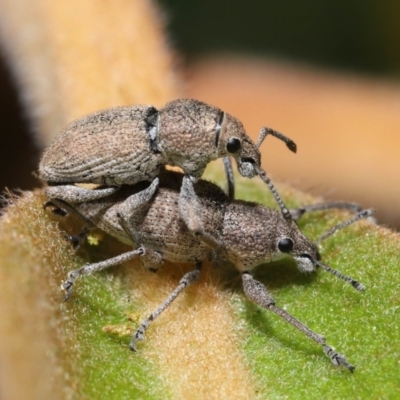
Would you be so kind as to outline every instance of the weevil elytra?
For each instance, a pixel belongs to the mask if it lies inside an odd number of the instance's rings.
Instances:
[[[93,183],[116,187],[126,184],[133,184],[143,181],[150,181],[159,175],[161,168],[165,165],[178,166],[195,181],[200,178],[209,162],[219,158],[225,158],[230,196],[233,197],[233,176],[229,171],[230,165],[226,157],[232,156],[236,161],[240,175],[251,178],[258,174],[269,187],[286,217],[291,218],[277,192],[261,167],[261,156],[258,148],[268,134],[276,137],[283,141],[291,151],[296,152],[296,146],[294,142],[280,133],[268,128],[261,129],[257,145],[248,137],[241,122],[218,108],[193,99],[179,99],[169,102],[159,110],[149,105],[138,105],[113,108],[93,113],[71,123],[44,152],[39,165],[39,177],[51,185],[68,185],[78,183]],[[83,201],[96,200],[97,193],[83,190],[78,194]]]
[[[372,215],[372,210],[360,211],[353,204],[339,203],[314,205],[291,211],[293,219],[289,222],[277,211],[255,203],[231,200],[218,186],[200,179],[195,185],[188,185],[189,178],[178,173],[165,171],[144,189],[142,184],[122,187],[118,192],[89,203],[70,204],[62,196],[66,193],[58,187],[50,187],[46,189],[51,199],[44,207],[50,206],[75,214],[85,222],[88,228],[98,227],[123,242],[133,246],[133,250],[101,262],[87,265],[77,270],[71,271],[62,286],[69,298],[76,278],[116,265],[138,256],[146,268],[154,272],[167,260],[173,262],[187,262],[195,264],[195,269],[183,276],[175,290],[151,315],[142,322],[132,338],[130,349],[136,351],[136,341],[144,339],[144,334],[151,322],[167,308],[183,289],[199,278],[202,260],[209,259],[217,264],[223,261],[230,261],[242,274],[243,289],[247,297],[260,306],[270,310],[291,324],[320,345],[335,366],[344,366],[353,372],[354,366],[327,344],[324,337],[314,332],[284,310],[276,306],[266,287],[252,277],[251,272],[257,265],[285,256],[292,256],[301,272],[313,272],[319,267],[344,280],[360,291],[365,289],[362,284],[321,262],[317,246],[302,234],[295,221],[308,211],[333,208],[349,208],[359,211],[354,217],[328,231],[320,240],[324,239],[336,231],[358,220]],[[190,190],[194,189],[197,201],[191,202],[194,197]]]

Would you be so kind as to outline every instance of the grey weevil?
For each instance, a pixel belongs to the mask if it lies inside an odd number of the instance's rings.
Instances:
[[[149,105],[138,105],[111,108],[88,115],[71,123],[44,152],[39,165],[39,177],[50,185],[68,185],[78,183],[95,183],[118,188],[124,184],[134,184],[141,181],[151,181],[157,176],[164,165],[178,166],[195,181],[200,178],[209,162],[224,157],[224,164],[227,171],[229,193],[232,198],[234,189],[229,156],[235,158],[240,175],[251,178],[258,174],[271,190],[286,218],[290,216],[279,195],[261,167],[261,158],[259,147],[268,134],[276,137],[285,142],[290,151],[296,152],[296,144],[285,136],[269,128],[261,128],[257,145],[248,137],[242,124],[239,120],[218,108],[193,99],[180,99],[169,102],[159,110]],[[98,198],[98,193],[78,190],[81,201],[90,201]]]
[[[75,281],[78,277],[108,268],[136,257],[151,271],[155,271],[166,261],[192,263],[196,265],[195,269],[185,274],[174,291],[151,315],[142,322],[132,338],[130,348],[136,351],[136,340],[142,340],[151,322],[160,315],[185,288],[198,280],[203,260],[209,259],[218,265],[222,261],[230,261],[242,274],[243,289],[247,297],[255,303],[275,313],[322,346],[324,352],[336,366],[343,366],[353,371],[355,367],[326,343],[325,338],[310,329],[283,309],[277,307],[267,288],[249,274],[257,265],[287,256],[292,256],[301,272],[313,272],[319,267],[348,282],[356,289],[361,291],[365,289],[362,284],[321,262],[316,244],[349,224],[372,215],[374,210],[363,210],[351,203],[335,203],[317,204],[290,211],[293,219],[289,224],[278,211],[258,204],[230,199],[219,187],[207,181],[200,180],[194,185],[188,184],[189,178],[180,174],[166,171],[160,178],[155,178],[149,186],[143,189],[143,182],[135,186],[126,186],[114,194],[89,203],[72,204],[62,199],[66,192],[56,187],[50,187],[45,190],[51,199],[43,207],[53,206],[55,212],[62,215],[68,212],[76,215],[84,221],[88,229],[97,227],[127,244],[133,246],[133,250],[104,261],[88,265],[70,272],[62,287],[66,292],[65,300],[69,298]],[[315,244],[306,238],[299,229],[295,221],[308,211],[329,209],[330,208],[345,208],[358,211],[354,217],[330,229]],[[80,242],[86,232],[72,238],[72,242]],[[192,188],[196,191],[198,201],[192,202],[193,197]],[[199,210],[192,209],[200,206]]]

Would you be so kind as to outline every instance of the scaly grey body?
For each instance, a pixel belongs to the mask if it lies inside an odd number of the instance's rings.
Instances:
[[[196,264],[196,268],[184,276],[175,290],[141,325],[132,338],[131,349],[135,350],[135,341],[143,339],[145,331],[149,325],[179,294],[183,289],[198,279],[202,261],[208,258],[217,263],[223,260],[231,261],[242,274],[244,292],[251,300],[277,314],[315,341],[323,346],[324,351],[335,365],[342,365],[353,371],[354,367],[325,343],[325,339],[312,331],[285,311],[277,307],[264,285],[254,279],[250,274],[251,270],[261,264],[286,255],[293,256],[301,272],[311,272],[320,267],[348,282],[358,290],[365,290],[361,284],[320,262],[317,246],[303,235],[294,220],[289,223],[279,212],[258,204],[241,201],[232,201],[217,185],[201,180],[192,186],[189,178],[180,174],[165,171],[148,186],[140,185],[123,187],[115,193],[91,202],[73,204],[69,201],[74,196],[57,187],[50,187],[45,190],[52,201],[45,203],[73,213],[86,222],[88,227],[98,227],[123,242],[133,246],[133,250],[102,262],[88,265],[69,273],[68,279],[63,285],[68,299],[76,278],[120,263],[138,256],[149,270],[155,271],[167,260],[173,262],[188,262]],[[356,208],[351,204],[334,203],[334,205],[315,205],[292,211],[293,218],[297,220],[305,211],[332,208]],[[329,231],[329,235],[344,226],[371,215],[373,211],[367,210],[359,213],[351,219]]]
[[[239,120],[217,108],[196,100],[188,99],[179,99],[167,103],[160,111],[149,105],[137,105],[113,108],[93,113],[71,123],[44,152],[39,165],[39,177],[51,185],[68,185],[78,183],[92,183],[113,186],[129,185],[144,181],[151,181],[159,175],[161,167],[165,165],[178,166],[195,181],[200,178],[209,162],[224,157],[228,179],[233,179],[227,157],[235,158],[240,175],[251,178],[259,174],[272,191],[283,212],[287,211],[275,189],[261,168],[261,156],[258,148],[264,139],[269,134],[283,140],[292,151],[296,151],[295,143],[281,134],[268,128],[262,128],[257,145],[248,137],[242,124]],[[90,193],[82,194],[83,201],[91,201]],[[233,198],[233,182],[229,182],[230,196]]]

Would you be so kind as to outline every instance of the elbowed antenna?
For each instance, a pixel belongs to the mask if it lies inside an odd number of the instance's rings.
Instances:
[[[261,167],[256,167],[256,171],[265,184],[266,183],[273,195],[279,206],[281,210],[282,215],[287,222],[291,222],[293,220],[292,216],[290,212],[279,195],[275,187],[267,176],[265,171],[260,168]],[[263,127],[260,131],[259,137],[256,146],[259,148],[268,134],[269,135],[273,136],[283,141],[286,145],[292,152],[296,153],[297,149],[297,145],[291,139],[284,135],[272,129],[267,127]]]
[[[283,141],[290,150],[295,153],[297,152],[297,146],[294,141],[279,132],[267,127],[263,127],[260,132],[258,140],[256,146],[259,148],[268,134],[275,137]]]
[[[369,209],[363,210],[359,212],[353,217],[333,227],[323,234],[315,243],[317,245],[327,238],[332,235],[336,232],[342,229],[359,220],[368,218],[372,216],[375,212],[373,208]]]
[[[335,226],[330,229],[319,238],[315,243],[317,245],[324,240],[338,231],[361,219],[369,218],[374,214],[375,210],[373,209],[368,209],[358,212],[354,217],[347,220]],[[326,271],[348,283],[352,285],[356,290],[363,291],[366,289],[364,285],[350,277],[349,277],[325,264],[317,260],[314,260],[314,264],[322,268]]]
[[[332,268],[328,265],[324,264],[319,261],[315,261],[315,264],[322,268],[326,271],[352,285],[356,290],[363,291],[367,288],[361,283],[357,281],[352,278],[345,275],[339,271],[336,270]]]
[[[285,205],[283,201],[277,191],[275,187],[267,176],[265,171],[260,168],[257,166],[255,166],[256,171],[259,176],[262,180],[268,187],[272,193],[279,206],[284,219],[288,222],[291,222],[293,219],[291,214],[289,210]]]

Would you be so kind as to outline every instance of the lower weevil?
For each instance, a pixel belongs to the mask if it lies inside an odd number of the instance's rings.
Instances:
[[[290,211],[293,219],[290,223],[277,211],[258,204],[241,201],[233,201],[217,186],[201,179],[194,185],[188,184],[190,178],[177,173],[165,171],[160,178],[156,178],[149,186],[143,189],[143,184],[122,187],[118,192],[89,203],[71,204],[62,197],[66,192],[57,187],[50,187],[45,190],[51,199],[44,207],[50,206],[73,213],[85,221],[88,228],[98,227],[123,242],[133,246],[133,250],[101,262],[87,265],[68,274],[68,279],[61,285],[66,292],[66,300],[70,297],[76,278],[122,263],[137,256],[150,271],[156,271],[165,261],[195,263],[195,269],[185,274],[174,291],[151,315],[142,322],[132,338],[130,348],[136,351],[136,342],[142,339],[151,322],[160,315],[185,288],[198,280],[203,260],[209,259],[218,265],[221,261],[230,261],[241,272],[244,291],[247,297],[255,303],[275,313],[322,346],[325,353],[335,366],[343,366],[353,371],[355,367],[326,343],[325,338],[314,332],[283,309],[278,307],[265,286],[251,276],[251,272],[256,266],[288,255],[293,257],[301,272],[313,272],[319,267],[351,284],[355,289],[361,291],[365,289],[362,284],[321,262],[317,244],[338,230],[354,222],[372,216],[373,210],[361,210],[351,203],[318,204]],[[308,211],[321,210],[331,208],[348,208],[358,211],[354,217],[330,229],[315,244],[301,233],[295,221]]]

